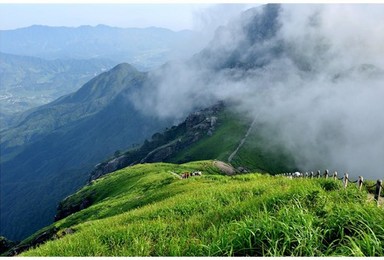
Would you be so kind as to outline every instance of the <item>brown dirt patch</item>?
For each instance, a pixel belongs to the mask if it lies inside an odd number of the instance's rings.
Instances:
[[[232,166],[221,161],[215,161],[213,162],[214,166],[215,166],[220,169],[221,172],[228,175],[233,175],[237,172],[236,171]]]

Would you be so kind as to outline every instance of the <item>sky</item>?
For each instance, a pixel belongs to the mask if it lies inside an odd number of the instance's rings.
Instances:
[[[0,30],[6,30],[27,27],[31,25],[65,26],[76,27],[82,25],[88,25],[95,26],[99,24],[126,28],[129,27],[136,27],[143,28],[153,26],[167,28],[176,31],[187,29],[195,30],[199,30],[201,25],[201,18],[203,18],[205,11],[216,7],[219,4],[173,4],[169,3],[165,4],[158,3],[148,4],[121,3],[111,4],[102,3],[64,4],[43,3],[35,4],[13,4],[0,2]],[[237,5],[236,10],[241,9],[243,10],[250,6],[255,6],[255,4],[249,4],[245,5]]]
[[[76,27],[83,25],[89,25],[94,26],[101,24],[125,28],[130,27],[134,27],[143,28],[153,26],[167,28],[176,31],[187,29],[194,30],[202,30],[207,21],[200,21],[205,18],[205,13],[212,13],[211,9],[215,9],[219,5],[234,6],[233,1],[227,0],[216,1],[212,0],[208,1],[203,1],[191,0],[184,3],[176,0],[170,1],[153,1],[111,0],[107,2],[104,0],[85,0],[73,1],[75,0],[59,1],[39,0],[0,0],[0,30],[6,30],[27,27],[33,25],[65,26]],[[223,11],[221,15],[226,19],[234,13],[240,11],[265,3],[265,1],[245,0],[241,0],[242,4],[236,3],[237,8],[230,7],[231,12]],[[271,0],[270,2],[287,2],[287,0]],[[336,2],[359,2],[356,0],[352,1],[340,0]],[[321,2],[333,2],[333,0],[322,0]],[[304,1],[290,1],[289,2],[302,2]],[[368,0],[368,2],[377,2],[372,0]]]

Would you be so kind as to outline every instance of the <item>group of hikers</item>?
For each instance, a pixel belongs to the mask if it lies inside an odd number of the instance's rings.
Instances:
[[[191,172],[185,172],[181,174],[182,179],[186,179],[193,176],[201,176],[202,174],[202,172],[200,171],[197,171],[193,172],[189,173]]]

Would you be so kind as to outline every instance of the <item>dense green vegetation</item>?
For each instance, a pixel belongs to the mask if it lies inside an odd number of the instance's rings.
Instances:
[[[58,238],[22,254],[26,256],[248,256],[384,256],[384,209],[367,200],[367,191],[359,192],[354,185],[343,190],[340,182],[329,179],[289,179],[282,176],[263,175],[256,173],[232,176],[223,176],[210,160],[179,165],[162,163],[138,165],[120,170],[95,181],[67,199],[62,204],[70,205],[86,198],[93,200],[92,205],[57,222],[44,230],[55,229]],[[203,176],[180,179],[174,174],[201,169]]]

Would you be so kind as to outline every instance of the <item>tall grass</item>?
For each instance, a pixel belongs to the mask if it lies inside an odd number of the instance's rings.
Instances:
[[[316,179],[306,179],[290,180],[286,178],[257,174],[230,176],[219,175],[211,162],[197,162],[180,166],[168,164],[143,165],[120,171],[93,184],[96,201],[94,205],[67,218],[56,224],[60,228],[70,226],[76,233],[49,242],[22,255],[29,256],[384,256],[384,210],[367,201],[367,193],[358,191],[354,186],[345,190],[340,187],[339,183],[332,180]],[[183,180],[175,178],[166,171],[170,170],[180,172],[188,169],[203,169],[203,176]],[[204,169],[211,173],[204,175]],[[107,192],[98,189],[112,189]]]

